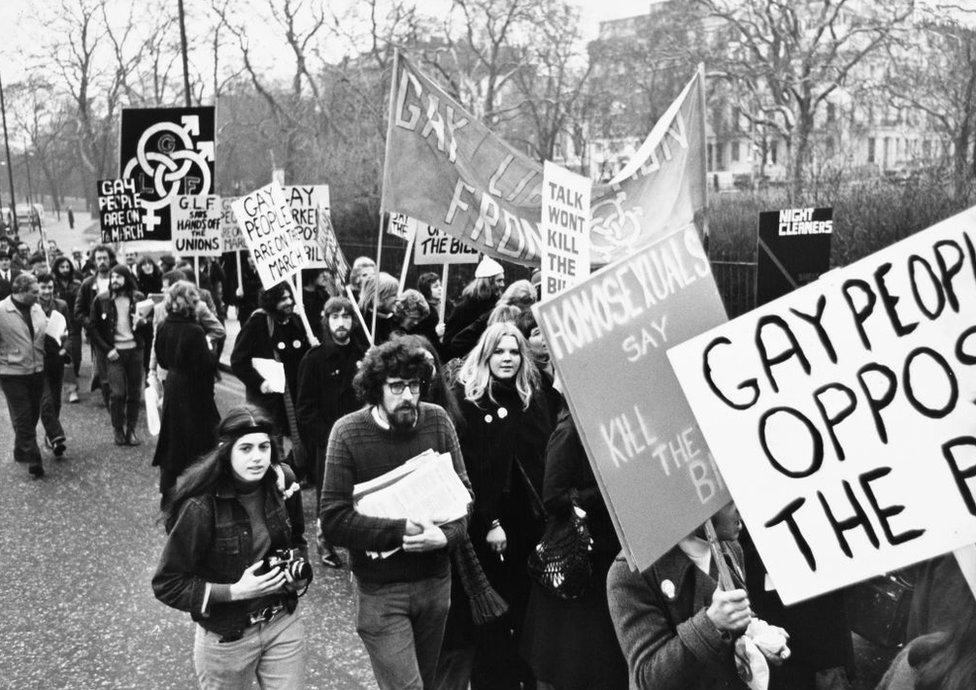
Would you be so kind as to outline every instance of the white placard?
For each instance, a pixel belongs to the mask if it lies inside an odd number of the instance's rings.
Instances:
[[[223,244],[221,228],[221,210],[220,197],[213,195],[177,195],[171,208],[173,249],[177,255],[185,257],[200,256],[219,257],[223,251]]]
[[[247,251],[247,247],[233,211],[232,204],[238,199],[235,197],[221,197],[221,232],[223,240],[223,252]]]
[[[542,293],[544,297],[550,297],[588,277],[590,273],[590,239],[589,232],[592,181],[545,160],[543,174],[541,231],[543,236],[541,261],[542,277]]]
[[[242,231],[243,238],[253,257],[263,287],[267,289],[298,272],[307,265],[307,257],[301,244],[294,240],[293,221],[289,205],[280,186],[269,184],[235,201],[231,207]]]
[[[415,229],[417,223],[404,213],[389,213],[387,229],[387,233],[405,240],[409,240]]]
[[[777,590],[788,605],[976,542],[976,428],[973,405],[976,387],[976,208],[972,208],[845,268],[826,273],[819,280],[669,350],[675,372]]]
[[[465,264],[476,263],[480,260],[478,252],[456,238],[445,233],[430,225],[409,219],[415,227],[414,254],[414,265],[422,265]]]
[[[291,211],[293,222],[293,236],[303,246],[307,261],[305,268],[329,268],[322,251],[323,243],[318,234],[319,222],[319,214],[330,214],[330,193],[328,185],[286,185],[283,189]]]

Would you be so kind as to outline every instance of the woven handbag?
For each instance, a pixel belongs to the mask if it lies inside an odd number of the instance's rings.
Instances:
[[[527,566],[529,575],[547,592],[560,599],[573,600],[584,596],[592,587],[592,564],[590,556],[592,541],[586,518],[586,512],[578,507],[575,488],[571,493],[572,508],[563,515],[550,515],[542,538],[528,557]]]

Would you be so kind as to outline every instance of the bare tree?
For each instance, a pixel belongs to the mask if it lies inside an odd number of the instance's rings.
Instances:
[[[712,68],[731,83],[731,94],[740,93],[763,104],[759,112],[741,111],[754,122],[778,132],[789,141],[788,172],[791,196],[796,197],[802,189],[804,170],[808,162],[816,115],[833,93],[846,84],[855,69],[874,53],[883,49],[894,33],[904,28],[914,9],[914,0],[892,0],[882,3],[856,3],[849,0],[811,0],[807,2],[789,2],[785,0],[694,0],[719,22],[712,35],[716,52]]]

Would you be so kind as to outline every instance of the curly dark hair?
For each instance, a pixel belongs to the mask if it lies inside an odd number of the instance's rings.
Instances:
[[[431,366],[423,350],[412,344],[399,339],[393,339],[368,350],[362,361],[360,370],[356,375],[353,382],[354,388],[358,396],[365,404],[377,405],[381,403],[383,395],[382,388],[387,378],[420,379],[426,382],[431,377]]]
[[[282,281],[265,290],[262,290],[259,294],[258,300],[260,308],[267,313],[272,315],[276,312],[278,304],[282,298],[285,291],[294,299],[294,293],[292,287],[286,282]]]

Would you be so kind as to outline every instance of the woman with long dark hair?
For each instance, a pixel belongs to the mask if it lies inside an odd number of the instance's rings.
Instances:
[[[185,468],[214,446],[216,427],[220,419],[214,399],[214,374],[216,370],[216,360],[208,344],[204,330],[195,317],[200,296],[198,290],[190,281],[179,280],[168,288],[163,301],[166,316],[155,335],[154,348],[158,365],[167,371],[164,387],[161,427],[152,465],[160,467],[160,484],[161,502],[165,505],[167,495]]]
[[[540,499],[545,463],[545,448],[553,425],[539,387],[539,374],[529,354],[525,339],[512,323],[496,323],[487,328],[461,368],[455,390],[464,416],[465,428],[458,436],[475,497],[474,510],[468,526],[471,540],[488,580],[510,607],[507,615],[476,630],[472,688],[534,687],[533,673],[517,653],[530,587],[526,566],[527,556],[540,537],[543,525]]]
[[[162,513],[168,537],[152,583],[156,598],[174,608],[188,612],[197,624],[194,648],[194,663],[200,687],[249,688],[255,677],[263,688],[302,688],[304,683],[305,635],[297,610],[298,597],[312,577],[307,558],[301,495],[290,469],[281,465],[277,445],[272,442],[273,426],[269,418],[253,406],[234,407],[218,425],[218,447],[183,474]],[[283,492],[277,484],[281,475],[288,490]]]

